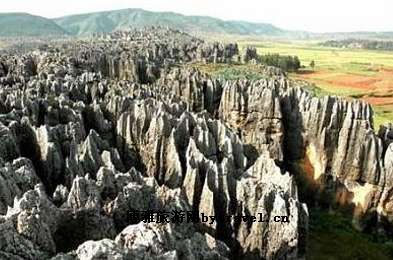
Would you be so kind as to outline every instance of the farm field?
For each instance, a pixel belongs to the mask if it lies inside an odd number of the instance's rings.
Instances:
[[[325,47],[319,46],[317,42],[309,42],[305,41],[293,42],[267,42],[249,41],[245,42],[241,42],[240,47],[251,45],[256,47],[259,54],[278,53],[281,55],[297,55],[305,67],[297,73],[292,73],[291,76],[300,80],[305,80],[314,84],[322,90],[322,93],[360,99],[367,101],[373,106],[375,114],[375,127],[378,128],[380,124],[388,122],[393,122],[393,52],[389,52],[351,49],[344,49]],[[309,65],[311,61],[315,61],[315,67],[311,68]]]

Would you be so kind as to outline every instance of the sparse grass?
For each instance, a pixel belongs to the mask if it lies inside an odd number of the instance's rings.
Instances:
[[[330,95],[330,93],[326,91],[312,83],[313,84],[308,84],[303,86],[315,96],[318,97],[322,97],[328,95]]]
[[[6,46],[6,44],[0,40],[0,50],[4,49]]]
[[[320,88],[324,95],[342,96],[345,97],[351,97],[359,95],[361,95],[365,92],[355,88],[342,88],[333,84],[325,83],[318,82],[317,80],[309,80],[307,81],[313,83],[319,88]]]
[[[374,112],[375,113],[374,120],[374,125],[376,129],[381,125],[384,124],[391,122],[393,122],[393,105],[389,105],[391,106],[373,106]]]
[[[354,229],[351,224],[351,219],[344,216],[338,213],[328,213],[328,212],[316,209],[310,209],[310,231],[308,243],[307,259],[312,260],[322,260],[369,259],[393,259],[393,242],[387,238],[380,235],[365,234]]]

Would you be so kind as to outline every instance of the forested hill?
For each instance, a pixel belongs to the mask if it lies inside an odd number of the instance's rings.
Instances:
[[[109,11],[85,14],[68,16],[60,18],[54,19],[57,24],[73,35],[83,35],[101,32],[110,32],[118,30],[125,29],[132,27],[161,26],[166,26],[188,32],[197,33],[228,34],[243,35],[268,35],[273,36],[282,34],[286,32],[270,24],[260,23],[253,23],[238,21],[225,21],[211,17],[201,16],[187,16],[171,12],[153,12],[140,9],[125,9],[123,10]]]
[[[43,17],[31,15],[26,13],[0,13],[0,37],[6,37],[29,36],[41,36],[45,35],[47,36],[60,35],[64,35],[68,33],[53,21],[49,19]]]

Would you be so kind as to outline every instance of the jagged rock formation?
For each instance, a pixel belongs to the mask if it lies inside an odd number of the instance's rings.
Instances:
[[[220,116],[233,127],[238,129],[243,141],[250,144],[260,153],[267,150],[273,158],[286,164],[306,158],[311,164],[313,171],[308,173],[309,185],[315,185],[319,187],[315,197],[317,204],[324,206],[337,207],[348,206],[352,208],[355,222],[360,229],[381,224],[386,226],[390,219],[388,194],[391,189],[391,170],[389,148],[391,144],[391,126],[382,127],[378,136],[373,130],[372,109],[369,105],[360,101],[349,102],[335,97],[314,98],[308,92],[296,87],[288,87],[292,84],[284,78],[277,78],[262,82],[236,82],[224,87],[220,109]]]
[[[393,220],[392,195],[393,156],[392,126],[382,127],[378,135],[373,132],[372,109],[363,102],[348,102],[335,97],[315,98],[277,69],[266,68],[266,78],[258,81],[223,81],[182,65],[192,62],[233,62],[238,54],[237,45],[209,44],[177,31],[158,29],[117,33],[87,42],[75,42],[22,55],[5,56],[0,59],[0,141],[0,225],[1,235],[0,258],[11,259],[146,259],[297,259],[305,257],[308,228],[308,209],[302,202],[304,188],[297,183],[299,173],[291,166],[299,160],[308,159],[313,169],[308,179],[315,187],[315,202],[334,208],[338,205],[353,207],[358,227],[381,227],[388,231]],[[176,210],[206,216],[209,220],[199,223],[145,223],[132,217],[132,211],[150,211],[156,212]],[[247,62],[255,58],[255,51],[250,47],[246,52]],[[275,217],[284,217],[284,222],[275,222]],[[265,221],[251,220],[253,216]]]
[[[350,102],[331,97],[326,97],[322,99],[310,98],[307,93],[302,93],[298,90],[294,90],[284,98],[284,110],[298,113],[302,116],[296,120],[284,120],[289,123],[288,127],[292,129],[308,129],[304,131],[294,131],[287,137],[286,147],[294,147],[287,154],[293,158],[303,158],[305,153],[313,168],[312,181],[317,183],[321,188],[321,196],[334,195],[332,199],[326,198],[320,198],[326,203],[333,205],[337,202],[340,206],[347,205],[354,208],[355,219],[361,229],[368,225],[375,225],[375,218],[369,217],[377,214],[381,217],[387,213],[381,208],[387,201],[380,196],[391,188],[389,173],[391,169],[389,162],[390,158],[385,156],[388,151],[388,142],[389,130],[385,130],[385,138],[380,138],[374,133],[373,128],[372,111],[370,105],[360,101]]]
[[[249,145],[249,149],[255,149],[248,152],[251,154],[259,154],[268,150],[273,158],[282,161],[283,159],[283,140],[284,136],[283,121],[280,103],[279,92],[279,88],[285,88],[286,83],[284,79],[275,79],[273,78],[250,83],[246,81],[228,82],[224,86],[220,106],[220,117],[235,129],[238,129],[240,135],[245,143]]]

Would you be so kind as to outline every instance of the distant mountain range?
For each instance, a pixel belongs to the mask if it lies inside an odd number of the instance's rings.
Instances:
[[[134,27],[156,26],[158,25],[167,26],[189,32],[200,33],[226,34],[249,35],[281,35],[284,31],[270,24],[259,23],[251,23],[239,21],[225,21],[211,17],[199,16],[187,16],[171,12],[152,12],[139,9],[123,9],[125,10],[110,11],[68,16],[52,20],[73,35],[83,35],[98,32],[107,32]]]
[[[25,13],[0,13],[0,37],[29,36],[55,36],[64,35],[77,36],[90,35],[94,33],[110,32],[118,30],[133,28],[139,28],[149,26],[166,26],[178,29],[195,34],[226,35],[232,35],[257,37],[261,36],[272,37],[299,38],[331,38],[338,39],[347,37],[348,35],[353,38],[357,36],[360,38],[393,38],[393,32],[375,33],[377,32],[368,32],[316,34],[300,31],[288,31],[267,23],[253,23],[241,21],[226,21],[215,18],[204,16],[188,16],[171,12],[153,12],[140,9],[124,9],[122,10],[108,11],[67,16],[53,19],[50,19]]]
[[[38,16],[31,15],[26,13],[7,13],[3,14],[0,14],[0,37],[30,36],[61,35],[67,34],[67,32],[53,21],[49,19]]]
[[[277,36],[282,35],[285,31],[270,24],[258,23],[252,23],[240,21],[225,21],[211,17],[197,16],[187,16],[171,12],[153,12],[140,9],[125,9],[120,10],[74,15],[54,19],[50,19],[25,13],[0,13],[0,36],[31,36],[64,35],[71,35],[75,36],[88,35],[95,33],[110,32],[123,29],[138,28],[149,26],[167,26],[189,32],[196,33],[219,34],[248,35],[262,35]]]

